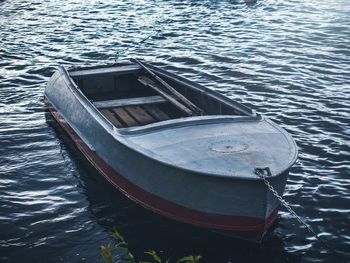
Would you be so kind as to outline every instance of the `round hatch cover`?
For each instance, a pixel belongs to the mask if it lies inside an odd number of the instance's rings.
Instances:
[[[232,140],[226,140],[222,141],[219,141],[211,144],[209,147],[211,150],[222,153],[227,153],[240,152],[245,151],[248,147],[248,145],[244,143],[238,141]]]

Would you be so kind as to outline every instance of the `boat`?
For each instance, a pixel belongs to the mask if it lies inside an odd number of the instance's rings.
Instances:
[[[216,91],[200,85],[162,68],[137,59],[109,65],[77,68],[66,68],[60,65],[50,79],[45,90],[44,100],[50,112],[71,138],[78,148],[98,171],[116,188],[132,200],[145,208],[173,220],[203,228],[234,235],[252,241],[261,241],[264,235],[272,226],[278,215],[279,201],[266,184],[266,180],[279,195],[283,194],[290,169],[297,159],[297,147],[291,135],[274,122],[240,103],[223,95]]]

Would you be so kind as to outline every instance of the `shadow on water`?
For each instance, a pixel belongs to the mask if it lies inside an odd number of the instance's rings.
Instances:
[[[173,221],[153,213],[132,202],[106,181],[76,147],[69,137],[47,110],[45,114],[46,122],[55,132],[61,143],[62,150],[67,153],[76,166],[79,181],[89,203],[89,210],[98,224],[106,230],[106,234],[114,229],[118,230],[128,241],[130,249],[137,258],[145,258],[144,251],[154,250],[162,256],[176,259],[191,254],[199,254],[203,256],[202,262],[257,262],[295,262],[301,262],[301,257],[297,255],[286,252],[284,241],[272,232],[261,245],[241,240]],[[279,226],[277,221],[275,228]],[[97,248],[102,244],[96,244]]]

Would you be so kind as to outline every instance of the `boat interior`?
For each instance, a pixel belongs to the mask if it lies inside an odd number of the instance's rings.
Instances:
[[[153,69],[150,73],[150,66],[145,64],[138,65],[130,63],[111,67],[90,69],[76,70],[68,71],[71,78],[82,92],[104,116],[107,119],[117,128],[123,128],[141,126],[162,121],[195,116],[212,115],[240,115],[246,116],[251,114],[250,109],[240,104],[236,104],[227,99],[223,96],[219,96],[213,92],[196,87],[181,79],[175,78],[171,75],[166,74]]]

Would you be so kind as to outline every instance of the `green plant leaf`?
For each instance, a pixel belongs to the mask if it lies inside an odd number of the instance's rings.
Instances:
[[[122,262],[131,263],[137,263],[133,255],[128,248],[128,244],[125,240],[123,236],[117,231],[113,230],[110,234],[115,241],[113,246],[110,244],[101,246],[101,252],[102,258],[104,263],[115,263],[115,259],[118,263],[121,259]],[[199,263],[202,258],[199,254],[195,256],[191,255],[182,258],[175,262],[180,263]],[[152,261],[145,261],[143,260],[137,262],[139,263],[162,263],[162,259],[157,255],[157,253],[153,250],[145,252],[146,254],[152,257]],[[170,263],[170,257],[164,262],[166,263]]]
[[[114,246],[118,247],[122,247],[126,248],[128,245],[126,242],[122,241],[118,243]]]
[[[133,262],[137,263],[136,262],[135,258],[132,253],[128,250],[128,255],[129,257],[132,261]]]
[[[103,245],[101,246],[101,250],[102,258],[105,263],[114,263],[114,259],[112,253],[111,245],[109,244],[107,245]]]
[[[157,255],[155,251],[151,250],[153,251],[144,252],[147,254],[153,257],[154,261],[158,263],[161,263],[161,258]]]
[[[111,232],[110,231],[110,235],[119,242],[123,242],[126,243],[124,238],[118,231],[114,230]]]
[[[200,263],[201,257],[202,259],[201,255],[197,255],[195,256],[192,255],[184,257],[177,261],[177,263],[182,263],[180,262],[187,263]]]

